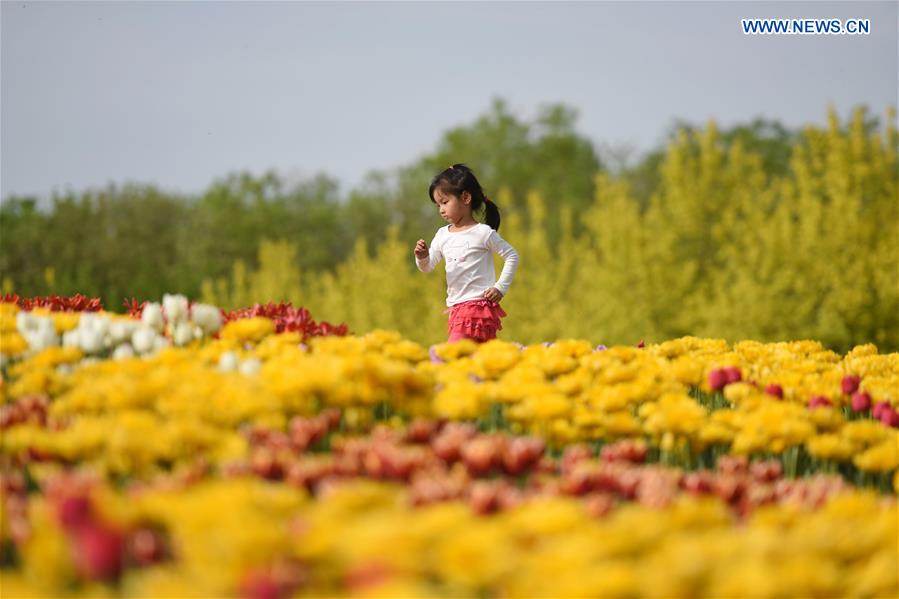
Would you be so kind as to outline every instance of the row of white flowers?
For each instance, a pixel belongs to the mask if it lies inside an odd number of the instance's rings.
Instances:
[[[165,294],[162,303],[155,302],[146,304],[139,320],[112,314],[86,312],[81,314],[76,327],[58,336],[53,317],[24,312],[16,314],[16,328],[29,345],[29,353],[36,353],[53,346],[66,346],[77,347],[88,356],[110,356],[115,359],[123,359],[137,355],[146,356],[151,355],[170,345],[183,346],[216,333],[223,326],[220,308],[206,304],[189,305],[187,298],[182,295]]]

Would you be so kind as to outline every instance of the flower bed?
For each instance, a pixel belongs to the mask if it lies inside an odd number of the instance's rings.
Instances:
[[[869,344],[840,356],[811,341],[769,344],[685,338],[639,347],[597,347],[579,339],[529,346],[505,342],[441,344],[428,349],[385,330],[352,337],[337,327],[320,327],[301,309],[271,304],[229,314],[172,296],[131,316],[26,312],[13,303],[0,304],[4,359],[0,403],[0,573],[9,596],[226,596],[273,597],[372,594],[386,596],[805,596],[896,596],[899,471],[899,354],[880,354]],[[138,331],[153,331],[151,340],[142,344]]]

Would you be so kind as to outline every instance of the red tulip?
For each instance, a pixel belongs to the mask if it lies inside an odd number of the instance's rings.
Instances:
[[[765,391],[766,394],[782,399],[783,397],[783,390],[781,386],[773,383],[766,386]]]
[[[696,471],[685,474],[680,483],[681,487],[690,494],[696,495],[707,494],[711,492],[714,484],[714,477],[709,471]]]
[[[470,473],[475,476],[482,476],[487,474],[501,463],[502,455],[502,444],[498,438],[487,436],[479,436],[466,444],[461,451],[461,456]]]
[[[544,448],[544,443],[542,439],[523,437],[515,437],[506,444],[502,457],[503,467],[506,473],[513,475],[521,474],[533,466],[541,458]]]
[[[567,446],[564,451],[561,460],[561,469],[563,473],[571,472],[578,463],[593,457],[593,452],[591,448],[585,445],[576,444]]]
[[[750,467],[750,474],[755,480],[769,482],[774,481],[780,478],[783,472],[783,468],[781,462],[774,460],[753,462]]]
[[[748,472],[749,466],[748,458],[744,455],[726,455],[720,457],[717,462],[717,468],[721,474],[744,474]]]
[[[108,580],[117,578],[121,572],[123,563],[124,537],[116,531],[94,524],[82,528],[75,534],[74,543],[74,557],[76,569],[85,578],[92,580]]]
[[[899,412],[898,412],[890,406],[888,406],[881,411],[879,419],[883,425],[894,428],[899,428]]]
[[[809,409],[814,409],[820,407],[830,407],[833,405],[831,401],[827,397],[818,395],[811,398],[808,405]]]
[[[874,404],[872,410],[872,417],[879,420],[883,410],[890,407],[889,403],[885,401],[881,401]]]
[[[615,505],[615,500],[611,495],[603,493],[593,493],[584,497],[584,508],[588,515],[595,518],[600,518],[612,511]]]
[[[145,566],[161,561],[165,558],[167,553],[165,541],[161,534],[157,531],[147,528],[141,528],[134,531],[128,538],[128,544],[129,552],[135,562]]]
[[[724,388],[727,384],[727,375],[724,369],[713,369],[708,376],[709,387],[714,391],[718,391]]]
[[[847,395],[850,395],[856,392],[858,389],[860,381],[860,377],[853,375],[847,375],[842,378],[841,385],[843,393]]]
[[[477,482],[472,485],[469,496],[469,502],[473,510],[479,514],[486,514],[497,510],[499,506],[498,497],[498,490],[495,484],[486,482]]]
[[[60,522],[63,528],[68,531],[74,531],[84,527],[93,521],[93,511],[89,499],[83,495],[75,495],[66,497],[58,504],[57,513]]]
[[[432,437],[437,432],[437,426],[436,422],[422,419],[418,419],[411,422],[407,427],[406,436],[407,441],[411,443],[429,443]]]
[[[737,367],[727,367],[723,369],[726,378],[727,384],[735,383],[742,380],[742,375],[740,369]]]
[[[249,599],[278,599],[285,596],[281,587],[270,574],[263,571],[256,571],[248,573],[240,585],[240,596]]]
[[[865,392],[857,392],[852,394],[851,406],[854,412],[864,412],[871,408],[871,398],[869,394]]]

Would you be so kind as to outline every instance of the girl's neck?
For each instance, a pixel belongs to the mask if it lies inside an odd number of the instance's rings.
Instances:
[[[470,215],[467,219],[463,218],[457,223],[450,223],[449,227],[449,231],[456,231],[466,229],[478,224]]]

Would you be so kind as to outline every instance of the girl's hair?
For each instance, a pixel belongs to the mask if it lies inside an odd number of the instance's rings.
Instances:
[[[471,206],[473,212],[484,206],[486,224],[495,230],[499,229],[501,219],[498,207],[489,199],[485,195],[477,179],[469,167],[463,164],[454,164],[432,178],[429,188],[429,195],[432,202],[436,203],[434,192],[438,189],[444,193],[461,198],[463,192],[468,192],[472,197]]]

